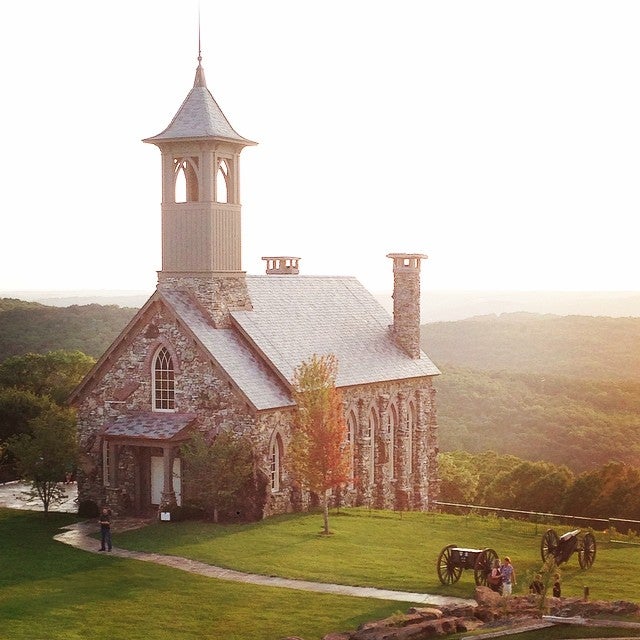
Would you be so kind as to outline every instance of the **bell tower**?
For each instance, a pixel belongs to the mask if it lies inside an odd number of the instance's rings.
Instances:
[[[224,318],[214,311],[250,307],[241,264],[241,203],[239,183],[240,155],[243,147],[257,144],[241,136],[233,129],[207,87],[200,51],[194,84],[172,121],[162,132],[143,141],[155,145],[161,150],[162,194],[162,269],[158,274],[159,287],[190,288],[205,306],[214,312],[214,319],[224,325]],[[230,289],[236,292],[229,296],[226,292]]]

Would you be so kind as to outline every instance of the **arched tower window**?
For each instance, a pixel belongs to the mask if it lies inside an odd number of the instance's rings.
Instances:
[[[186,158],[174,158],[175,184],[175,197],[174,199],[176,203],[189,202],[197,202],[199,198],[198,179],[197,169],[198,167],[198,159],[194,157]]]
[[[230,181],[230,171],[228,161],[225,159],[221,159],[218,163],[216,174],[216,202],[223,203],[229,203]]]
[[[171,411],[175,409],[175,376],[174,365],[170,354],[166,347],[161,347],[154,358],[153,367],[153,409],[159,411]]]
[[[395,477],[395,455],[396,451],[395,440],[398,429],[399,419],[398,409],[395,404],[390,405],[389,418],[389,470],[391,479]]]
[[[270,479],[271,489],[274,493],[280,490],[281,480],[281,468],[282,446],[281,436],[277,433],[271,445],[270,454]]]
[[[375,480],[375,466],[376,446],[375,448],[376,437],[379,431],[379,420],[375,408],[372,408],[369,414],[368,429],[371,444],[370,447],[370,484],[374,484]]]
[[[416,419],[416,407],[412,399],[409,403],[407,415],[408,425],[408,449],[407,456],[408,466],[408,474],[413,473],[413,457],[414,443]]]

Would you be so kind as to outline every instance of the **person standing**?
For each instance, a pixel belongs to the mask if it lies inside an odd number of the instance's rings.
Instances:
[[[101,511],[99,518],[99,522],[101,530],[101,546],[100,551],[112,551],[111,524],[111,512],[108,507],[104,506]]]
[[[501,568],[499,560],[497,558],[493,561],[493,565],[489,575],[487,581],[488,586],[494,591],[500,593],[502,587]]]
[[[502,592],[503,596],[507,596],[511,595],[513,585],[517,584],[515,570],[508,556],[505,557],[501,566],[502,588]]]

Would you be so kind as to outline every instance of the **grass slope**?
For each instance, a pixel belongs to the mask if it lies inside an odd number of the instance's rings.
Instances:
[[[51,540],[60,527],[75,520],[70,514],[52,513],[47,521],[41,513],[0,509],[0,544],[4,566],[0,576],[0,638],[14,640],[160,640],[177,639],[274,640],[290,635],[315,640],[332,631],[352,630],[365,621],[383,618],[410,607],[406,603],[334,596],[215,580],[148,563],[80,551]],[[320,537],[321,515],[301,514],[272,518],[255,524],[223,526],[203,523],[162,523],[116,536],[115,545],[186,556],[239,569],[275,575],[472,597],[474,586],[472,573],[467,570],[457,584],[444,588],[436,578],[435,565],[440,548],[450,543],[479,548],[490,546],[513,557],[519,575],[519,592],[525,589],[531,574],[539,565],[538,547],[545,526],[493,518],[410,513],[402,514],[351,509],[331,517],[333,536]],[[609,544],[600,534],[597,558],[591,571],[580,571],[576,556],[562,569],[564,595],[581,595],[583,585],[589,584],[593,599],[637,599],[637,577],[640,566],[640,547]],[[607,637],[610,629],[593,635],[581,628],[579,636],[545,630],[522,638]],[[617,638],[628,634],[614,629]]]
[[[0,547],[3,561],[0,576],[0,638],[14,640],[172,640],[179,639],[272,640],[289,635],[299,635],[309,640],[316,639],[331,631],[354,628],[364,621],[388,616],[407,606],[399,603],[259,587],[209,579],[147,563],[82,552],[51,540],[59,527],[74,521],[73,516],[52,513],[46,522],[41,513],[0,509]]]
[[[480,549],[491,546],[500,556],[510,555],[516,567],[519,584],[513,593],[526,593],[530,579],[540,566],[540,541],[548,525],[489,517],[436,514],[379,512],[360,509],[348,509],[330,517],[331,537],[318,536],[322,522],[319,514],[299,514],[275,517],[253,524],[223,526],[196,522],[162,523],[118,536],[117,543],[127,548],[185,556],[213,564],[245,571],[294,578],[471,598],[475,587],[472,571],[465,571],[457,584],[443,587],[436,575],[436,562],[441,549],[448,544]],[[600,533],[597,537],[598,546],[596,561],[589,571],[581,571],[576,554],[561,568],[564,596],[581,596],[585,585],[589,586],[593,599],[624,599],[634,601],[638,598],[636,583],[640,567],[640,547],[610,543],[607,535]],[[573,527],[553,526],[560,535]]]

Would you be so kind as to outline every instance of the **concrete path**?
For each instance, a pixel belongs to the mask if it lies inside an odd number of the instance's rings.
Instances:
[[[24,510],[42,511],[43,507],[41,501],[37,500],[29,500],[29,495],[30,485],[17,481],[0,483],[0,507]],[[60,487],[63,488],[67,496],[61,503],[50,505],[50,511],[73,513],[77,513],[77,484],[74,482],[69,484],[60,483]]]
[[[475,600],[426,594],[314,582],[239,572],[180,557],[115,548],[111,551],[103,554],[155,563],[213,578],[263,586],[277,587],[332,594],[416,603],[426,605],[440,606],[457,604],[476,605]],[[89,552],[100,553],[98,540],[90,536],[98,530],[96,522],[83,522],[64,527],[65,531],[55,536],[55,540]],[[114,525],[114,533],[142,526],[147,523],[140,520],[119,519]]]

